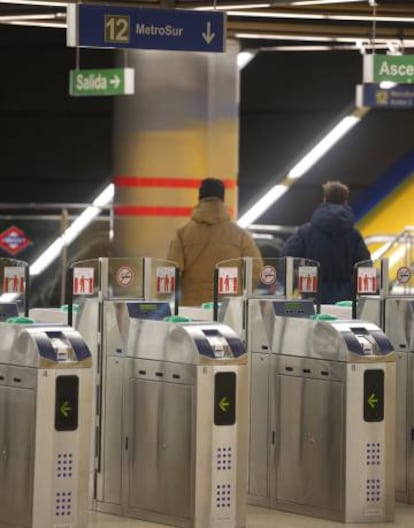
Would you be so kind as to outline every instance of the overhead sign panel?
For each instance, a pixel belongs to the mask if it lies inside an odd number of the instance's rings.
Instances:
[[[374,54],[365,55],[363,61],[364,75],[363,77],[364,83],[370,83],[393,82],[399,84],[409,84],[414,83],[414,55],[396,55]]]
[[[100,70],[95,69],[81,70],[70,70],[69,94],[73,96],[109,96],[129,94],[134,94],[134,69],[130,68],[116,68]]]
[[[225,48],[225,25],[226,17],[224,13],[211,11],[203,12],[176,9],[172,10],[120,7],[104,5],[68,4],[68,21],[67,42],[68,46],[73,46],[99,48],[122,48],[209,52],[223,52]]]
[[[356,89],[356,107],[365,107],[391,109],[414,109],[414,85],[397,85],[392,88],[388,89],[381,88],[380,84],[366,83],[368,84],[358,85]]]

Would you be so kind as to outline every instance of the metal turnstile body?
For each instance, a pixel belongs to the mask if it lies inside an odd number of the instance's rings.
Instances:
[[[289,301],[278,299],[267,300],[259,299],[249,299],[247,303],[247,346],[249,353],[250,373],[250,411],[248,493],[248,499],[250,504],[262,506],[269,506],[270,502],[269,473],[269,459],[270,453],[269,438],[271,437],[270,412],[272,386],[270,378],[272,343],[276,318],[293,317],[308,317],[314,314],[314,307],[312,301],[305,300]],[[238,312],[236,302],[231,302],[231,309],[226,311],[226,318],[233,317]]]
[[[175,323],[156,320],[164,303],[136,302],[124,303],[104,302],[105,332],[103,342],[104,374],[101,425],[100,467],[97,476],[96,508],[101,511],[180,526],[198,527],[245,527],[248,398],[247,393],[247,357],[243,346],[234,331],[225,325],[211,322]]]
[[[396,405],[396,432],[395,487],[397,500],[414,504],[414,391],[413,387],[414,381],[414,299],[407,296],[399,296],[377,297],[360,297],[358,301],[358,313],[360,317],[374,322],[381,325],[396,351],[396,376],[397,380]]]
[[[91,414],[91,357],[88,349],[78,333],[68,326],[23,325],[0,323],[0,528],[55,528],[60,527],[83,528],[87,525],[89,442]]]
[[[249,498],[251,502],[289,511],[347,522],[379,522],[392,520],[394,513],[394,438],[395,398],[395,356],[390,342],[376,325],[360,321],[337,321],[329,322],[287,317],[273,317],[274,309],[269,301],[257,301],[249,310],[251,362],[251,419],[249,482]],[[268,420],[265,411],[267,405],[269,409]]]

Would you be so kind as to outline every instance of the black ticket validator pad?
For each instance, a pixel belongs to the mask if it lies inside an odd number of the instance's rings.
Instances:
[[[65,376],[64,375],[56,377],[55,417],[55,431],[75,431],[78,427],[78,414],[79,392],[79,380],[78,376],[70,375]]]
[[[234,425],[236,418],[236,376],[235,372],[219,372],[215,374],[214,399],[214,424],[218,426],[225,426]]]
[[[364,372],[364,402],[363,406],[364,412],[364,420],[367,422],[381,422],[384,418],[384,371],[381,369],[369,369]]]

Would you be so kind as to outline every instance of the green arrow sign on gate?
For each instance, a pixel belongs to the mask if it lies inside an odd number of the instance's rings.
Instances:
[[[100,70],[96,69],[80,70],[70,70],[70,84],[69,93],[73,96],[109,96],[129,94],[134,94],[134,68],[115,68]]]

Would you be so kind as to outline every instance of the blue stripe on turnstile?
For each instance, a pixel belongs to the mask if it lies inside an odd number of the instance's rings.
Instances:
[[[245,354],[245,350],[243,345],[239,339],[237,338],[230,337],[226,337],[226,339],[232,351],[233,355],[233,357],[237,358]]]
[[[386,354],[390,353],[394,351],[394,349],[391,343],[387,337],[383,333],[378,331],[374,331],[371,335],[372,335],[376,342],[382,354]]]
[[[362,346],[356,337],[352,332],[343,332],[342,335],[347,345],[348,350],[352,352],[357,354],[362,355],[364,354]]]
[[[209,342],[206,338],[200,338],[196,337],[194,340],[197,347],[198,351],[201,355],[206,356],[211,358],[215,358],[214,351]]]
[[[43,358],[51,360],[56,362],[56,355],[55,350],[50,341],[48,337],[40,335],[36,335],[34,338],[36,342],[40,356]]]
[[[83,339],[77,336],[66,336],[68,341],[70,342],[75,353],[77,360],[80,361],[87,358],[91,357],[91,353],[89,349],[83,340]]]

